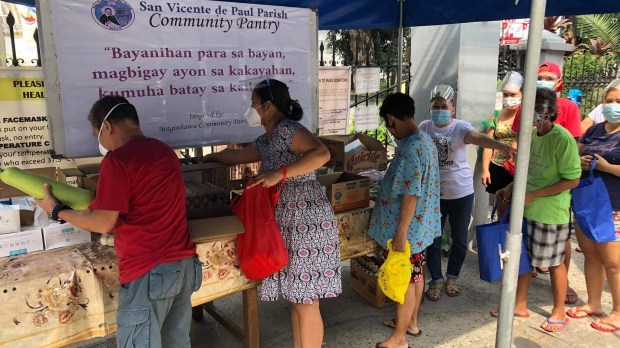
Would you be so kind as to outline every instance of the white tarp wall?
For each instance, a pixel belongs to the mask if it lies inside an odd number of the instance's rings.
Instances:
[[[311,130],[316,130],[317,31],[316,12],[306,9],[195,0],[178,3],[156,0],[147,2],[131,0],[85,2],[78,0],[39,2],[45,62],[49,114],[52,128],[52,142],[55,152],[70,158],[96,155],[98,151],[86,116],[93,103],[103,96],[114,94],[126,96],[137,107],[144,133],[159,139],[174,147],[251,142],[263,132],[262,128],[249,129],[242,115],[250,104],[250,93],[253,86],[265,77],[280,79],[290,87],[291,96],[300,101],[305,113],[302,123]]]

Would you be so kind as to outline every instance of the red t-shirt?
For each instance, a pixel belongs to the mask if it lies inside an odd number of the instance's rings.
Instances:
[[[579,106],[567,98],[557,98],[557,104],[558,108],[557,117],[555,123],[560,125],[566,129],[576,138],[581,136],[581,116]],[[514,132],[518,133],[519,129],[520,116],[520,112],[518,112],[514,120],[512,128]]]
[[[146,137],[133,139],[123,146],[107,154],[102,162],[95,200],[88,206],[92,210],[107,210],[116,211],[120,213],[114,229],[114,237],[115,247],[119,261],[120,284],[126,284],[144,275],[158,264],[178,261],[195,255],[196,248],[189,236],[186,214],[185,187],[178,157],[169,146],[158,140]]]

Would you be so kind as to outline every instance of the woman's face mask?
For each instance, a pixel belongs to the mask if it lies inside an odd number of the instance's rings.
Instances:
[[[262,119],[257,110],[252,106],[250,106],[245,113],[244,116],[250,128],[251,127],[257,127],[261,125],[261,119]],[[262,105],[257,108],[259,108],[263,107],[266,103],[263,103]]]
[[[449,110],[440,109],[438,110],[431,110],[430,113],[431,120],[437,125],[444,125],[451,121],[451,114]]]
[[[608,123],[619,123],[620,121],[620,104],[616,103],[613,103],[609,104],[604,104],[603,109],[603,114]]]
[[[514,109],[518,107],[521,103],[521,98],[515,97],[504,97],[503,100],[503,104],[504,108],[510,109]]]

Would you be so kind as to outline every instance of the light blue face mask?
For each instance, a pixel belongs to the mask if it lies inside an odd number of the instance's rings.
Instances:
[[[451,119],[451,114],[449,110],[431,110],[430,113],[431,120],[437,125],[444,125],[448,123]]]
[[[608,123],[616,123],[620,122],[620,104],[604,104],[603,109],[603,114]]]
[[[550,81],[538,80],[537,83],[537,87],[542,88],[546,88],[551,90],[555,90],[554,89],[556,82],[557,81]]]

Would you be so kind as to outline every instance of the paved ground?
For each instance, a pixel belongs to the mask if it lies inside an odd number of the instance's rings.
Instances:
[[[489,284],[479,280],[476,253],[469,253],[460,279],[463,286],[461,296],[454,298],[444,296],[436,303],[425,301],[419,314],[423,336],[409,339],[411,347],[494,347],[497,321],[488,314],[489,309],[498,303],[501,284]],[[344,294],[336,299],[323,301],[321,305],[325,324],[325,347],[334,348],[374,346],[391,332],[381,324],[383,319],[393,317],[393,305],[378,309],[371,306],[349,288],[349,267],[346,261],[343,265],[343,278]],[[601,333],[589,327],[590,319],[572,320],[562,333],[548,333],[539,328],[551,309],[550,281],[548,276],[542,275],[532,282],[529,298],[530,319],[515,319],[513,334],[514,347],[551,347],[555,348],[574,347],[620,347],[620,334]],[[291,347],[292,341],[289,315],[290,305],[285,301],[271,303],[259,302],[261,347]],[[192,347],[219,347],[234,348],[243,346],[219,324],[207,315],[203,322],[192,324]],[[569,274],[571,284],[583,298],[587,295],[583,273],[583,254],[573,252],[573,262]],[[235,295],[216,301],[216,306],[241,323],[241,295]],[[83,343],[78,347],[114,347],[113,337]],[[611,307],[611,296],[607,288],[602,298],[605,311],[609,311]],[[577,244],[573,238],[573,248]]]

